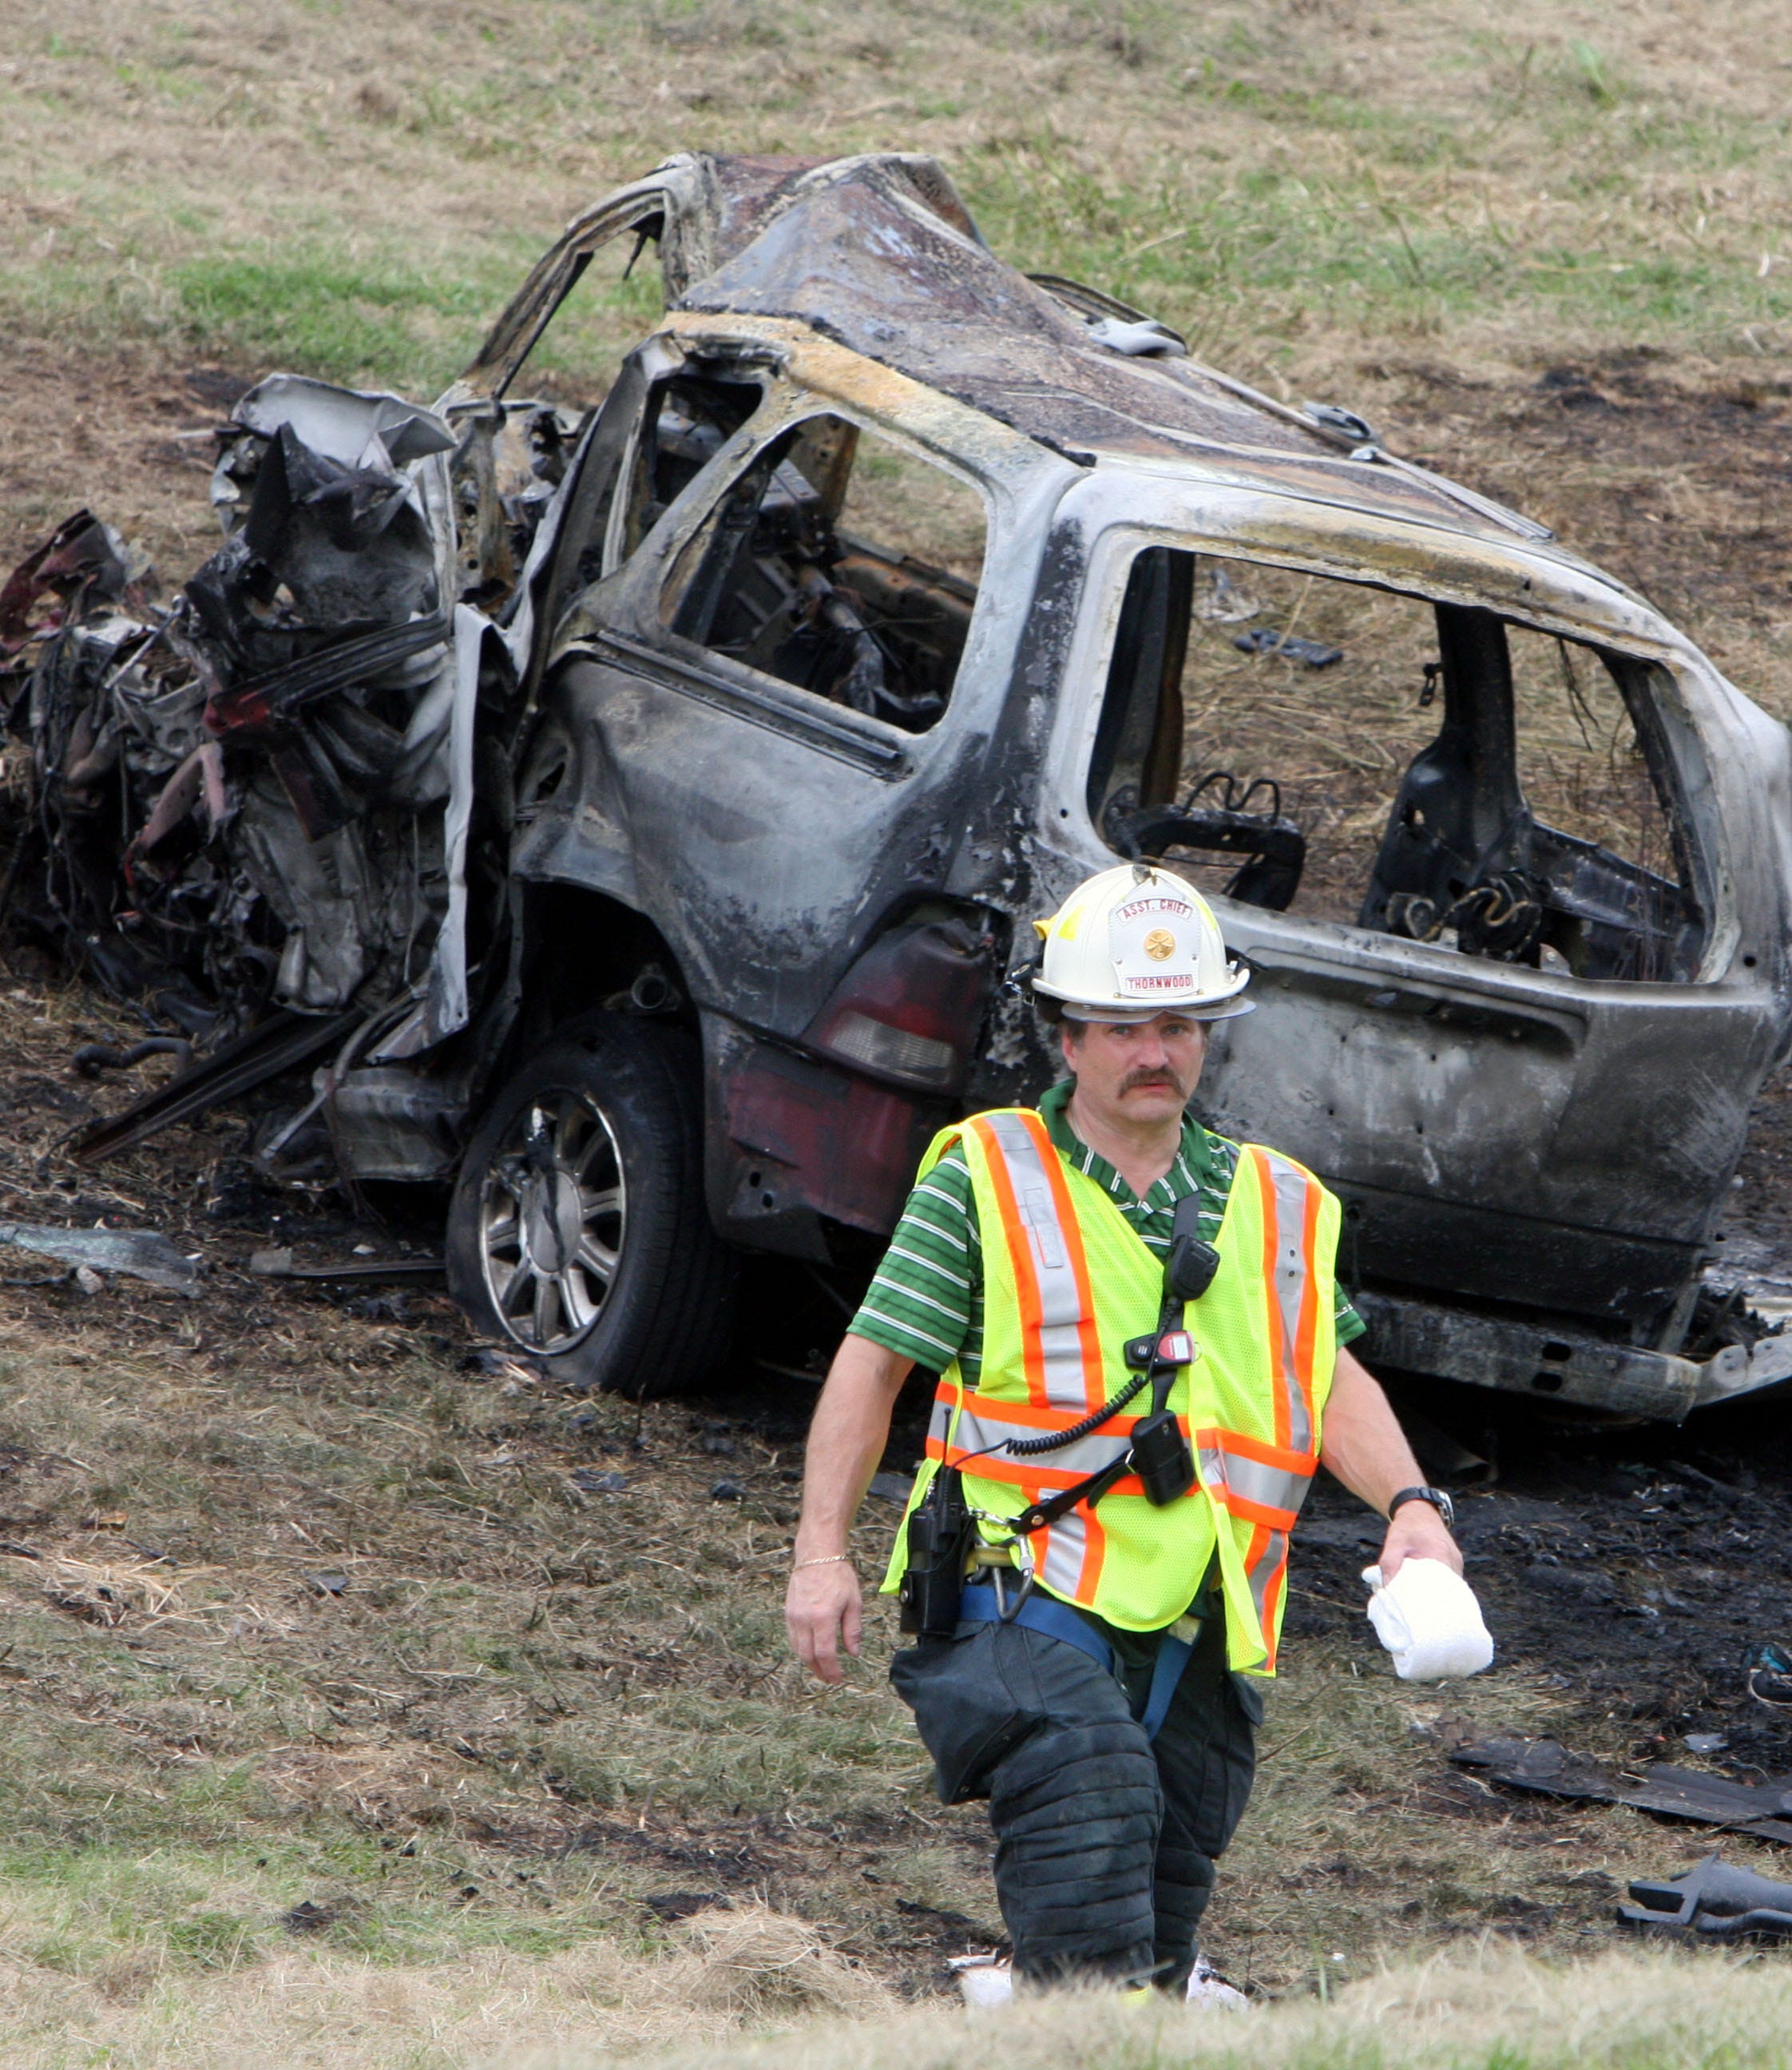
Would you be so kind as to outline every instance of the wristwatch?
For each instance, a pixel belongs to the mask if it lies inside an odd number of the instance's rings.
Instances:
[[[1402,1489],[1392,1498],[1387,1510],[1390,1522],[1400,1507],[1409,1502],[1417,1500],[1429,1503],[1438,1511],[1446,1528],[1453,1528],[1454,1519],[1454,1503],[1449,1494],[1436,1487],[1423,1485],[1414,1485]]]

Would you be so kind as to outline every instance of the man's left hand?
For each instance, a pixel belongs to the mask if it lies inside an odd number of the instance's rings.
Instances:
[[[1438,1510],[1427,1502],[1414,1499],[1401,1504],[1389,1523],[1379,1559],[1383,1586],[1390,1582],[1407,1558],[1428,1558],[1440,1561],[1459,1577],[1463,1573],[1463,1557]]]

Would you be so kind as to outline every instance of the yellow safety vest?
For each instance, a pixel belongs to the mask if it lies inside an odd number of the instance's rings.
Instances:
[[[1215,1246],[1221,1260],[1211,1287],[1185,1311],[1197,1356],[1178,1372],[1168,1402],[1194,1446],[1199,1484],[1174,1503],[1152,1506],[1136,1475],[1122,1477],[1094,1509],[1084,1503],[1029,1539],[1039,1585],[1124,1629],[1162,1630],[1185,1612],[1216,1561],[1226,1610],[1229,1667],[1265,1677],[1274,1674],[1284,1602],[1288,1538],[1316,1467],[1336,1356],[1334,1262],[1340,1217],[1337,1200],[1306,1169],[1279,1153],[1248,1143],[1242,1147]],[[955,1143],[968,1160],[983,1243],[984,1330],[979,1387],[969,1391],[955,1360],[943,1372],[911,1510],[943,1462],[963,1467],[965,1493],[988,1542],[1005,1541],[999,1520],[1104,1467],[1123,1454],[1148,1398],[1060,1450],[1018,1459],[1000,1450],[1004,1440],[1070,1429],[1125,1385],[1124,1343],[1156,1330],[1164,1267],[1100,1184],[1062,1158],[1036,1110],[997,1110],[942,1131],[922,1162],[922,1176]],[[896,1588],[906,1562],[906,1516],[884,1585]]]

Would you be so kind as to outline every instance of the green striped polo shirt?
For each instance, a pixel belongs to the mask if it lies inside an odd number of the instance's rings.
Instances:
[[[978,1385],[983,1335],[983,1279],[977,1214],[968,1164],[955,1144],[913,1188],[882,1264],[850,1327],[852,1332],[936,1372],[957,1356],[968,1389]],[[1107,1188],[1121,1213],[1149,1247],[1161,1258],[1169,1250],[1176,1201],[1193,1192],[1199,1198],[1201,1234],[1209,1242],[1217,1235],[1236,1168],[1240,1147],[1185,1116],[1178,1154],[1167,1172],[1140,1199],[1115,1168],[1075,1135],[1065,1111],[1074,1084],[1068,1080],[1049,1090],[1038,1103],[1051,1140],[1076,1168]],[[1365,1327],[1340,1285],[1336,1297],[1336,1335],[1340,1347],[1362,1336]]]

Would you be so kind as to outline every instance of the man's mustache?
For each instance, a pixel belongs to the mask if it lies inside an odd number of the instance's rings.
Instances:
[[[1172,1073],[1164,1069],[1141,1068],[1127,1074],[1122,1081],[1119,1090],[1123,1094],[1130,1090],[1160,1086],[1180,1092],[1183,1090],[1180,1080]]]

